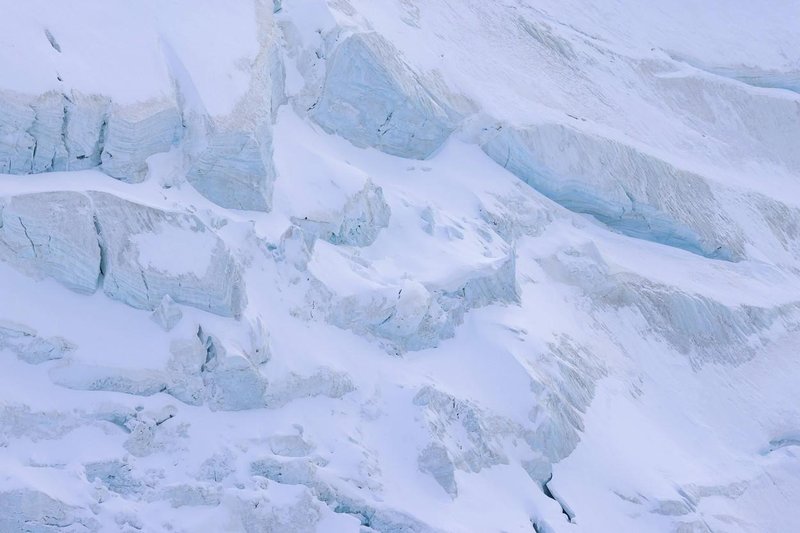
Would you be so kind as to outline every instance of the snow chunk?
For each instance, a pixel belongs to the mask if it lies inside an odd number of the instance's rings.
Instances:
[[[430,444],[421,452],[418,458],[418,464],[420,471],[431,474],[442,487],[454,499],[457,495],[457,487],[454,475],[454,467],[446,449],[442,445]]]
[[[373,243],[377,237],[380,230],[388,226],[391,214],[391,210],[385,200],[382,189],[374,185],[372,181],[368,179],[363,188],[353,195],[348,197],[342,209],[322,214],[312,219],[308,217],[293,217],[292,222],[304,229],[307,234],[327,241],[333,244],[339,244],[357,246],[367,246]]]
[[[314,450],[314,446],[304,440],[302,435],[273,435],[269,440],[270,449],[274,454],[285,457],[301,457],[308,456]]]
[[[162,299],[160,304],[152,313],[151,318],[166,331],[172,330],[182,318],[183,314],[179,307],[175,303],[169,295],[165,295]]]
[[[13,352],[21,359],[32,364],[38,364],[49,360],[60,359],[74,350],[76,347],[61,337],[45,338],[37,335],[36,331],[24,326],[5,321],[0,321],[0,350],[7,349]]]
[[[241,525],[236,525],[236,530],[248,533],[269,533],[279,531],[316,531],[323,514],[322,504],[312,496],[308,490],[304,490],[299,498],[287,505],[281,505],[263,498],[257,498],[251,501],[240,501],[238,508],[238,515]]]
[[[210,405],[214,409],[227,410],[240,410],[264,407],[267,382],[257,366],[246,354],[229,351],[220,340],[211,335],[207,335],[201,328],[198,332],[198,338],[203,342],[206,349],[207,355],[203,368],[203,379],[206,389],[206,395]]]
[[[167,390],[168,382],[168,377],[166,373],[158,370],[140,369],[128,369],[94,366],[78,363],[66,363],[51,369],[49,373],[52,381],[58,385],[76,390],[117,392],[142,396],[150,396]]]
[[[87,480],[91,482],[97,481],[113,492],[125,496],[141,494],[146,488],[145,483],[141,480],[134,476],[132,466],[126,462],[116,460],[112,461],[104,461],[86,464],[85,469]]]
[[[351,380],[346,374],[326,368],[322,368],[307,376],[290,373],[271,382],[266,398],[266,405],[271,408],[279,408],[294,400],[319,396],[323,396],[331,398],[339,398],[356,389]]]
[[[333,302],[327,317],[329,322],[344,329],[349,329],[359,334],[375,336],[388,342],[383,344],[390,351],[402,352],[409,350],[417,350],[436,346],[441,339],[452,336],[457,321],[460,321],[460,316],[447,313],[439,301],[420,283],[407,279],[400,288],[381,288],[341,297]]]
[[[48,532],[53,531],[97,531],[100,526],[87,511],[66,504],[53,498],[42,492],[29,489],[21,489],[10,491],[0,492],[0,530],[9,532],[14,531]]]
[[[161,490],[159,494],[151,496],[153,501],[168,501],[173,508],[178,508],[186,506],[218,506],[221,502],[221,491],[220,487],[210,487],[198,485],[179,484],[165,487]]]

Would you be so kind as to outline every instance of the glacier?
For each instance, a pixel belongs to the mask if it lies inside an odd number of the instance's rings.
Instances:
[[[143,0],[134,4],[93,0],[64,4],[7,1],[0,21],[0,524],[1,532],[473,532],[785,532],[800,528],[800,401],[797,347],[800,342],[800,41],[789,2],[707,4],[678,0],[657,6],[629,1],[588,1],[251,0],[229,3]]]

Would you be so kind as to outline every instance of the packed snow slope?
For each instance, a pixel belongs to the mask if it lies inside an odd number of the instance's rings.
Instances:
[[[800,530],[800,13],[794,1],[496,0],[237,0],[78,0],[66,2],[0,0],[0,532],[537,532],[788,532]]]

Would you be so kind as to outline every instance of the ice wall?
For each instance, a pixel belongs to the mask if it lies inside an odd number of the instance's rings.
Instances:
[[[455,127],[455,113],[436,97],[419,81],[419,77],[403,62],[401,54],[379,34],[367,33],[348,36],[338,45],[327,63],[327,71],[321,96],[309,113],[312,118],[329,132],[338,134],[359,146],[371,146],[389,154],[422,160],[432,154],[445,140]]]

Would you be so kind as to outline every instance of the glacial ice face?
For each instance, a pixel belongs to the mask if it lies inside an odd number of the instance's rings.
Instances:
[[[0,102],[8,115],[18,110],[20,101],[34,114],[15,124],[0,110],[0,130],[6,129],[12,137],[18,136],[14,147],[0,147],[0,171],[17,174],[72,170],[85,170],[99,165],[105,140],[109,102],[107,98],[95,95],[86,95],[78,91],[62,94],[52,91],[36,97],[16,96],[17,104],[13,103],[14,98],[7,93],[0,93]],[[33,144],[24,141],[29,137]],[[7,164],[2,164],[5,155]]]
[[[530,476],[540,482],[545,482],[544,473],[550,474],[550,464],[558,462],[569,455],[579,443],[584,429],[583,416],[594,397],[598,380],[607,374],[603,364],[588,348],[577,343],[569,335],[562,335],[553,342],[548,343],[544,352],[537,356],[537,366],[531,373],[531,389],[539,400],[528,414],[528,418],[535,428],[527,432],[525,438],[530,447],[540,455],[527,463],[526,468]]]
[[[70,289],[86,294],[93,293],[101,281],[107,295],[139,308],[156,309],[167,295],[178,302],[226,316],[238,316],[246,302],[239,268],[224,243],[195,216],[166,212],[127,201],[107,193],[59,191],[19,195],[0,200],[0,258],[21,270],[37,276],[52,277]],[[178,236],[185,247],[179,256],[183,261],[159,261],[160,245],[151,243],[156,234]]]
[[[170,213],[130,202],[106,193],[91,192],[103,251],[103,291],[111,297],[138,308],[155,309],[167,294],[177,302],[225,316],[238,316],[246,302],[239,268],[225,244],[195,216],[179,213]],[[174,256],[181,260],[175,264],[159,249],[150,251],[148,242],[160,235],[172,235],[186,247]]]
[[[31,173],[38,173],[64,166],[67,157],[65,141],[62,135],[66,121],[67,103],[64,97],[54,92],[50,92],[43,95],[30,105],[35,114],[33,122],[27,130],[35,141],[31,164]]]
[[[800,132],[800,107],[797,98],[788,97],[783,91],[767,91],[755,90],[743,84],[797,91],[800,75],[796,72],[766,72],[742,66],[734,67],[715,67],[706,65],[701,61],[687,59],[687,63],[705,72],[701,74],[667,77],[655,75],[646,77],[646,82],[665,97],[658,104],[667,107],[674,115],[694,124],[702,120],[704,134],[726,141],[723,149],[732,161],[740,162],[746,154],[757,151],[764,159],[793,171],[800,169],[800,156],[797,152],[794,140]],[[647,62],[642,65],[647,72],[659,72],[665,70],[665,64],[656,62]],[[726,78],[735,79],[743,83],[732,83]]]
[[[76,91],[64,94],[51,91],[35,97],[2,91],[0,95],[0,172],[18,174],[87,169],[102,164],[102,169],[111,176],[126,182],[138,182],[144,180],[147,170],[147,158],[157,153],[167,151],[180,140],[182,133],[181,117],[176,104],[167,100],[153,100],[139,104],[122,105],[113,103],[103,95],[89,95]]]
[[[327,131],[340,135],[360,147],[371,146],[390,154],[408,158],[423,159],[432,154],[446,139],[453,130],[455,123],[452,113],[421,84],[418,77],[402,60],[398,51],[377,33],[350,35],[336,48],[328,62],[327,73],[321,96],[308,114]]]
[[[139,104],[123,106],[112,103],[108,115],[102,154],[101,153],[102,169],[112,177],[128,182],[139,182],[145,179],[147,169],[147,158],[154,154],[167,151],[179,141],[182,130],[182,125],[180,113],[175,102],[160,100],[153,100]]]
[[[28,131],[33,125],[35,118],[35,112],[24,98],[14,93],[4,93],[1,98],[0,113],[0,172],[7,173],[29,173],[33,166],[33,150],[37,142]]]
[[[275,176],[271,161],[271,146],[267,132],[252,133],[236,131],[212,134],[207,146],[193,163],[187,175],[187,179],[201,194],[220,206],[228,208],[268,211],[271,205],[272,186]]]
[[[455,290],[449,290],[443,287],[445,295],[462,299],[466,309],[478,308],[495,303],[503,303],[512,304],[519,303],[519,289],[516,277],[516,251],[511,247],[507,256],[499,258],[495,263],[470,273],[461,285]]]
[[[539,452],[530,439],[530,430],[515,422],[482,409],[471,401],[458,398],[426,385],[420,389],[413,399],[413,404],[421,409],[421,415],[427,424],[431,441],[419,454],[417,460],[419,470],[432,476],[453,499],[458,496],[458,488],[454,475],[455,469],[475,473],[495,465],[510,464],[508,452],[510,441],[528,442],[532,449],[528,452],[539,458]],[[565,442],[566,454],[575,446]],[[543,471],[549,471],[549,463],[544,461]]]
[[[88,95],[73,90],[68,97],[64,96],[66,102],[63,132],[62,137],[68,157],[66,165],[62,166],[54,164],[50,170],[83,170],[95,167],[101,164],[101,157],[104,149],[108,123],[108,112],[110,104],[107,98],[97,95]]]
[[[249,75],[247,89],[232,108],[225,113],[209,111],[205,101],[219,96],[211,93],[198,94],[193,76],[203,77],[203,73],[189,71],[171,47],[166,47],[166,55],[183,104],[183,119],[187,132],[186,141],[182,148],[188,160],[187,180],[203,195],[215,203],[226,208],[265,211],[271,210],[273,183],[276,177],[272,156],[272,123],[275,111],[282,98],[283,72],[272,24],[272,9],[263,2],[256,2],[253,7],[255,12],[257,49],[254,57],[248,57],[238,60],[246,63]]]
[[[31,274],[52,277],[71,289],[81,293],[91,294],[96,290],[100,273],[100,250],[93,220],[93,210],[89,197],[77,192],[45,192],[20,195],[0,200],[0,258]]]
[[[542,124],[520,129],[504,127],[482,147],[488,155],[538,191],[572,211],[590,214],[611,227],[627,235],[677,247],[708,257],[739,261],[744,255],[743,237],[739,229],[722,208],[708,182],[698,175],[680,169],[619,142],[583,133],[565,126],[553,124]]]
[[[187,174],[187,180],[203,195],[215,203],[225,208],[267,211],[271,208],[273,184],[276,177],[272,157],[272,110],[274,95],[273,85],[281,82],[269,66],[276,62],[274,48],[271,41],[263,44],[253,66],[253,75],[249,91],[229,116],[199,116],[198,110],[184,109],[184,119],[189,125],[189,143],[185,148],[191,161]]]
[[[359,496],[353,496],[348,490],[340,488],[337,484],[326,482],[320,471],[327,465],[327,461],[319,457],[296,459],[279,459],[270,457],[254,461],[250,465],[250,473],[254,476],[260,476],[279,484],[304,485],[310,489],[310,493],[318,500],[326,504],[337,514],[349,515],[357,519],[360,523],[362,531],[430,533],[440,533],[440,530],[433,528],[411,515],[380,504],[369,503]]]
[[[608,287],[602,297],[602,302],[615,306],[628,306],[638,309],[650,327],[659,333],[681,353],[689,357],[692,365],[698,368],[707,363],[724,363],[738,365],[752,358],[765,343],[762,334],[776,323],[785,322],[795,327],[800,324],[800,305],[788,305],[768,308],[746,305],[731,308],[703,295],[691,294],[655,284],[642,279],[621,277],[617,280],[612,277],[610,281],[618,283],[615,287]]]
[[[468,398],[455,396],[432,385],[423,385],[413,399],[428,427],[429,444],[420,451],[417,460],[420,471],[431,475],[451,497],[457,497],[458,489],[453,476],[453,471],[477,472],[495,465],[514,463],[514,455],[520,459],[520,465],[537,485],[543,486],[551,476],[553,465],[568,456],[580,442],[584,415],[594,397],[597,381],[605,374],[605,370],[591,352],[567,336],[562,336],[556,341],[549,343],[541,353],[537,353],[525,369],[530,380],[529,385],[533,406],[524,419],[516,420],[500,415]]]
[[[258,408],[265,406],[265,395],[267,388],[267,381],[261,374],[257,364],[249,358],[246,354],[231,352],[217,339],[210,335],[205,334],[201,329],[198,333],[198,337],[204,344],[207,356],[202,368],[203,372],[203,380],[210,406],[214,409],[229,410],[238,410]]]

